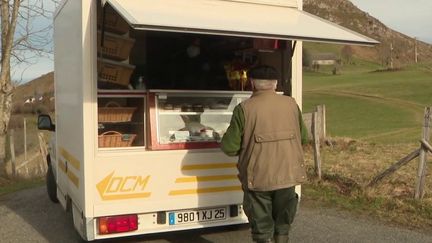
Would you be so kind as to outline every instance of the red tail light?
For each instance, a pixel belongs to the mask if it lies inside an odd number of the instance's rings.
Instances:
[[[120,233],[125,232],[133,231],[138,229],[138,219],[137,215],[121,215],[123,216],[102,217],[98,218],[99,233],[102,234]]]

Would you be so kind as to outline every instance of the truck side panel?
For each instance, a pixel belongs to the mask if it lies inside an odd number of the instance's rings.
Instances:
[[[56,101],[56,143],[58,186],[62,193],[70,197],[76,204],[83,204],[83,168],[82,164],[83,158],[83,77],[83,51],[82,44],[83,35],[81,26],[83,22],[82,15],[82,1],[74,1],[70,0],[65,2],[63,7],[55,18],[54,22],[55,58],[55,79]]]
[[[225,155],[218,149],[207,149],[209,150],[191,151],[182,150],[174,151],[134,152],[123,152],[102,154],[96,158],[94,177],[97,183],[92,187],[95,212],[94,216],[118,215],[138,212],[143,213],[184,209],[216,207],[214,206],[241,204],[243,195],[240,183],[237,177],[237,159]]]

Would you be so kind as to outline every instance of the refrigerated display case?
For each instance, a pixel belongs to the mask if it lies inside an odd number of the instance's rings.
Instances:
[[[150,131],[150,145],[152,150],[181,149],[216,148],[229,125],[234,107],[249,97],[253,93],[242,91],[213,91],[197,90],[189,91],[151,90],[148,96]]]

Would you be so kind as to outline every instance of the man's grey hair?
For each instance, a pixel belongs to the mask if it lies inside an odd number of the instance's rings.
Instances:
[[[254,89],[259,91],[260,90],[276,90],[277,86],[277,80],[258,79],[251,79],[252,84],[253,82]]]

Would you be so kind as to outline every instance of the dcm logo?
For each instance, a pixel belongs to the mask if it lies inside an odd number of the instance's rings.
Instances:
[[[117,200],[128,199],[143,198],[150,197],[151,193],[145,191],[146,186],[150,178],[150,176],[145,177],[141,176],[123,176],[125,177],[118,176],[114,176],[115,171],[107,176],[101,181],[96,185],[98,191],[103,201],[104,200]]]

